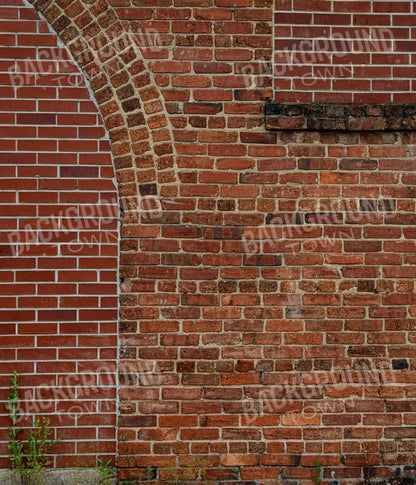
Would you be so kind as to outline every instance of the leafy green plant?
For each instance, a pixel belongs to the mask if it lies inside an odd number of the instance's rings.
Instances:
[[[49,418],[42,418],[42,423],[40,419],[34,421],[34,429],[30,430],[30,433],[28,441],[27,456],[27,467],[39,471],[43,471],[45,467],[49,465],[50,462],[46,455],[51,451],[53,444],[57,441],[48,439],[53,433],[51,429],[49,428],[50,422]]]
[[[10,392],[8,398],[8,403],[6,404],[6,408],[9,412],[9,417],[12,424],[7,427],[9,439],[8,450],[10,453],[9,457],[12,464],[12,469],[20,470],[24,469],[24,455],[22,442],[18,437],[22,429],[22,428],[17,425],[20,413],[19,404],[19,387],[18,382],[19,376],[16,370],[15,370],[11,379],[11,383]]]
[[[9,444],[8,442],[9,457],[11,461],[13,470],[19,473],[22,485],[30,485],[38,482],[38,476],[50,463],[47,455],[51,450],[53,445],[58,440],[51,440],[50,437],[53,433],[49,426],[50,422],[48,418],[38,419],[34,421],[34,428],[30,430],[26,451],[22,442],[19,438],[22,429],[18,424],[20,413],[19,400],[20,402],[19,383],[19,374],[15,370],[11,379],[10,391],[6,408],[9,412],[9,417],[11,424],[8,428]]]
[[[99,485],[110,485],[111,483],[111,479],[113,476],[113,469],[110,465],[111,461],[111,458],[105,461],[100,458],[98,458],[98,468],[102,475],[102,476],[99,482]]]
[[[320,459],[318,458],[314,461],[313,480],[314,484],[316,485],[320,485],[322,481],[322,463]]]

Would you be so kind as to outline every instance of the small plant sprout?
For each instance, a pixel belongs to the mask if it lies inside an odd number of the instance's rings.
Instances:
[[[110,467],[111,459],[110,457],[109,459],[104,461],[103,459],[99,458],[98,459],[98,468],[102,475],[102,476],[100,480],[99,485],[110,485],[111,483],[111,479],[113,474],[113,470],[111,466]]]
[[[314,484],[316,485],[320,485],[322,481],[322,463],[320,459],[318,458],[314,461],[313,480]]]

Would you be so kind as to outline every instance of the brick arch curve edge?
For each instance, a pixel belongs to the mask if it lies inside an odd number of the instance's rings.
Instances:
[[[107,0],[96,1],[60,0],[28,0],[43,17],[69,49],[78,65],[89,81],[109,133],[119,186],[120,205],[128,212],[126,223],[138,223],[136,209],[142,209],[142,219],[157,218],[162,205],[156,197],[174,197],[177,193],[177,181],[172,130],[165,109],[160,91],[152,81],[152,77],[146,66],[138,42],[134,42],[134,36],[118,17],[117,13]],[[125,229],[127,235],[136,230],[131,228]]]

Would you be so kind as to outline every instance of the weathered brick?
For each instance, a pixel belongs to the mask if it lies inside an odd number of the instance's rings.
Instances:
[[[207,459],[207,480],[248,483],[271,480],[311,481],[315,458],[322,459],[326,476],[333,476],[342,484],[363,481],[363,467],[370,466],[373,480],[388,480],[399,466],[413,462],[414,359],[412,318],[416,315],[414,292],[414,146],[415,112],[412,79],[411,2],[346,2],[277,0],[275,25],[269,0],[176,0],[174,7],[166,0],[150,2],[57,0],[53,6],[34,2],[59,31],[85,74],[71,62],[51,56],[29,70],[43,72],[37,82],[33,72],[19,89],[11,88],[10,66],[25,72],[25,57],[53,47],[57,41],[33,10],[14,5],[21,0],[7,0],[0,13],[4,33],[0,38],[0,95],[3,99],[0,155],[2,174],[0,201],[1,313],[4,375],[17,367],[28,386],[41,386],[47,376],[78,376],[107,364],[116,372],[117,259],[120,263],[120,413],[119,476],[125,480],[139,478],[150,465],[153,479],[168,479],[167,468]],[[63,419],[64,448],[55,449],[54,465],[74,464],[79,451],[89,451],[81,436],[115,454],[116,388],[105,388],[109,375],[100,373],[94,412],[80,416],[76,427],[67,415],[51,412],[52,420]],[[66,229],[39,245],[31,244],[20,257],[13,257],[18,241],[38,219],[73,208],[61,221]],[[379,50],[376,24],[390,28],[400,51]],[[119,217],[110,148],[110,138],[122,212]],[[79,389],[77,404],[87,405],[89,389]],[[363,46],[355,36],[371,34],[377,38]],[[89,79],[101,116],[84,82]],[[54,75],[65,70],[61,88]],[[122,221],[119,257],[117,222]],[[287,46],[289,51],[272,51],[273,34],[276,48]],[[98,450],[84,463],[94,466]],[[72,74],[83,83],[68,86]],[[72,403],[59,401],[59,409],[67,410]],[[112,214],[96,214],[111,204]],[[43,220],[42,234],[54,225]],[[288,63],[293,45],[299,48]],[[134,32],[136,45],[127,44]],[[0,464],[9,467],[5,453]],[[6,394],[7,377],[0,386]],[[85,245],[71,244],[74,237]]]

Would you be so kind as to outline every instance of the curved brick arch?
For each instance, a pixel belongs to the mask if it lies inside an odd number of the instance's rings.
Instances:
[[[177,191],[176,181],[173,136],[169,125],[160,91],[152,83],[151,76],[147,70],[139,49],[107,0],[96,2],[89,0],[80,1],[76,0],[29,0],[56,32],[72,53],[76,62],[89,80],[110,136],[119,185],[120,200],[123,207],[135,208],[135,196],[175,196]],[[158,203],[141,201],[142,208],[153,210]]]

